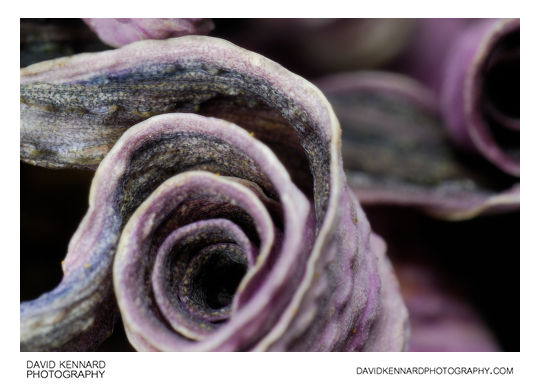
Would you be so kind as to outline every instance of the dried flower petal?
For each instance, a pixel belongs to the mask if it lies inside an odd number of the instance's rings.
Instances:
[[[392,269],[384,254],[384,244],[371,231],[357,200],[347,187],[341,163],[339,125],[331,107],[318,89],[275,63],[216,38],[186,37],[163,41],[138,42],[115,51],[74,57],[31,66],[21,72],[21,157],[30,162],[54,167],[95,165],[115,145],[98,167],[91,189],[89,210],[71,241],[64,265],[65,277],[55,290],[21,306],[21,349],[30,350],[86,349],[100,342],[109,331],[100,323],[111,321],[112,271],[114,262],[114,292],[132,345],[142,350],[402,350],[407,342],[407,316]],[[143,118],[172,111],[184,112],[154,117],[123,131]]]
[[[487,20],[469,27],[458,39],[450,52],[442,86],[442,106],[445,118],[455,140],[462,145],[475,149],[503,170],[512,175],[519,176],[519,113],[520,35],[520,23],[518,18],[513,20]]]
[[[103,42],[113,47],[120,47],[139,40],[156,39],[164,39],[196,34],[208,34],[214,27],[213,22],[209,19],[200,19],[194,18],[190,19],[156,18],[130,18],[126,19],[98,18],[87,18],[83,19],[87,24],[99,37]]]
[[[454,140],[461,147],[480,154],[510,175],[519,176],[520,137],[519,133],[520,81],[520,19],[423,19],[418,24],[417,34],[400,63],[400,68],[429,86],[440,100],[444,119]]]
[[[439,116],[436,99],[429,91],[413,80],[401,75],[382,72],[360,72],[336,75],[317,82],[333,106],[343,128],[343,155],[349,183],[363,204],[389,204],[418,206],[437,216],[452,219],[466,219],[484,212],[512,210],[519,207],[519,182],[499,172],[488,163],[457,151],[447,136],[444,124]]]

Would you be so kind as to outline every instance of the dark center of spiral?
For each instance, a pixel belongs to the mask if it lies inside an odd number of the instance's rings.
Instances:
[[[486,80],[484,84],[484,90],[488,100],[492,107],[500,113],[511,118],[519,119],[520,113],[520,35],[519,31],[515,31],[507,36],[499,42],[490,56],[487,62],[486,73]]]
[[[201,256],[200,263],[192,278],[191,287],[192,287],[191,296],[193,301],[197,303],[203,308],[211,310],[217,310],[225,308],[231,305],[235,294],[238,287],[247,270],[248,263],[244,253],[240,251],[238,247],[224,244],[216,247],[212,247],[206,250],[205,255]]]
[[[246,265],[239,263],[228,258],[221,258],[215,255],[212,259],[208,267],[201,272],[196,278],[195,284],[201,288],[201,293],[203,302],[213,309],[219,309],[227,306],[231,304],[237,288],[247,269]]]

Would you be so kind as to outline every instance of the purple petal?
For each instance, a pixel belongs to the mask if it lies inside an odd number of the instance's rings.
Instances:
[[[442,109],[453,138],[464,147],[474,148],[492,162],[509,174],[519,176],[519,45],[520,23],[518,18],[511,20],[486,20],[468,27],[454,44],[450,52],[442,85]]]
[[[402,70],[425,83],[434,91],[441,104],[444,119],[455,142],[465,149],[479,153],[509,175],[519,176],[519,125],[519,101],[520,23],[519,19],[424,19],[419,22],[415,38],[398,65]]]
[[[427,18],[417,20],[413,34],[408,45],[397,62],[397,67],[399,71],[413,77],[427,86],[434,91],[436,95],[440,94],[442,72],[449,55],[449,51],[457,36],[466,28],[478,20],[472,19],[448,18]]]
[[[139,42],[114,51],[42,63],[22,70],[21,91],[21,156],[27,161],[54,167],[92,167],[104,156],[92,184],[89,210],[72,240],[64,265],[65,278],[53,292],[21,305],[21,348],[25,350],[86,349],[100,342],[106,333],[94,316],[103,313],[104,298],[115,298],[131,343],[139,350],[403,350],[407,339],[407,313],[381,242],[374,237],[358,202],[345,183],[340,151],[340,127],[328,102],[317,88],[268,59],[215,38],[186,37],[168,40]]]
[[[432,93],[414,80],[398,74],[379,72],[358,72],[333,76],[322,80],[318,83],[332,104],[343,128],[343,153],[349,184],[364,205],[383,204],[417,206],[437,216],[449,219],[465,219],[484,213],[519,209],[519,182],[496,170],[488,163],[457,151],[449,139],[444,124],[439,115],[436,100]]]
[[[113,47],[120,47],[136,41],[151,39],[165,39],[173,37],[178,37],[186,35],[202,34],[206,34],[213,30],[214,26],[213,22],[209,19],[183,19],[149,18],[115,19],[109,18],[89,18],[83,19],[87,24],[99,37],[103,42]]]

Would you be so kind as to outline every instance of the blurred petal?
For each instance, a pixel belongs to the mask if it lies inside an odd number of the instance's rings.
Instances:
[[[359,72],[337,75],[320,80],[318,84],[330,101],[343,127],[343,157],[349,183],[363,205],[376,204],[409,205],[419,207],[434,215],[449,219],[466,219],[484,213],[519,209],[519,184],[517,180],[502,173],[483,160],[458,151],[449,139],[444,124],[439,116],[435,97],[419,83],[402,75],[382,72]]]
[[[486,20],[467,28],[451,48],[448,59],[442,85],[442,110],[453,137],[459,144],[476,150],[504,171],[512,175],[519,176],[520,140],[519,130],[520,88],[519,84],[520,74],[520,26],[519,19],[512,20]]]
[[[213,30],[214,26],[213,22],[209,19],[179,19],[157,18],[141,18],[123,19],[101,18],[88,18],[84,20],[88,25],[99,37],[103,42],[113,47],[119,47],[137,41],[151,39],[165,39],[173,37],[178,37],[186,35],[197,35],[206,34]]]
[[[433,90],[441,105],[443,116],[453,140],[463,148],[479,153],[502,170],[519,178],[520,128],[520,19],[423,19],[419,21],[415,36],[403,57],[399,61],[398,68],[422,81]]]

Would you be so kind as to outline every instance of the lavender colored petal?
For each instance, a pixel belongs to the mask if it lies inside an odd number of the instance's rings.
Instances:
[[[21,347],[25,350],[61,350],[66,345],[84,349],[101,341],[93,335],[102,328],[93,315],[115,313],[102,311],[103,299],[113,297],[111,279],[114,275],[114,293],[130,341],[139,350],[401,350],[407,345],[407,315],[393,273],[355,197],[347,187],[340,154],[340,127],[331,107],[318,88],[267,59],[216,38],[186,37],[161,41],[144,41],[101,54],[81,55],[25,68],[21,83],[21,146],[23,158],[37,164],[58,167],[76,165],[88,167],[102,159],[92,185],[89,210],[71,242],[64,266],[65,278],[54,291],[21,306]],[[203,278],[209,274],[205,263],[220,250],[226,255],[220,265],[240,264],[247,269],[231,301],[215,315],[205,293],[210,291]],[[221,218],[234,222],[251,242],[250,246],[226,224],[222,231],[228,235],[179,257],[169,253],[170,247],[187,247],[175,230],[190,232],[193,226],[208,230],[209,222]],[[184,287],[177,302],[168,289]],[[218,290],[217,302],[221,305],[229,293]],[[259,251],[250,263],[251,250]],[[180,315],[170,312],[180,305]],[[184,112],[163,114],[172,110]]]
[[[464,147],[473,148],[504,171],[512,175],[519,176],[519,65],[519,45],[520,23],[518,18],[508,20],[486,20],[472,25],[463,32],[451,48],[445,70],[441,88],[442,108],[446,122],[454,139]]]
[[[463,148],[480,154],[509,175],[519,176],[519,97],[519,35],[520,23],[519,19],[426,19],[419,21],[415,36],[403,57],[399,61],[399,69],[423,82],[431,88],[440,102],[444,118],[453,140]]]
[[[434,91],[436,95],[440,94],[442,70],[444,67],[449,55],[449,51],[457,36],[466,28],[478,20],[473,19],[451,18],[427,18],[416,20],[414,30],[407,46],[395,65],[397,71],[404,73],[416,79],[427,86]]]
[[[186,35],[203,35],[208,33],[213,30],[214,26],[213,22],[209,19],[185,18],[176,19],[172,18],[133,18],[129,19],[97,18],[87,18],[83,19],[87,24],[99,37],[103,42],[113,47],[120,47],[136,41],[151,39],[165,39],[173,37],[178,37]]]
[[[417,206],[436,216],[453,220],[470,218],[483,213],[513,210],[519,208],[519,185],[518,181],[501,173],[488,163],[456,150],[449,138],[439,114],[436,100],[432,93],[414,80],[398,74],[379,72],[359,72],[332,76],[318,81],[319,85],[331,102],[343,128],[343,156],[349,184],[363,204],[385,204]]]

